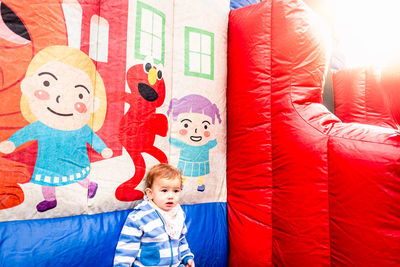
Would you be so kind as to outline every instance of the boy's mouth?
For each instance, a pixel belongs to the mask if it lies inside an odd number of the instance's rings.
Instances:
[[[198,142],[202,140],[202,137],[200,136],[190,136],[190,139],[195,142]]]

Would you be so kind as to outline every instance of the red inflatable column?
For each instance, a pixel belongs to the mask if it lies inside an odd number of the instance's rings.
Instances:
[[[227,179],[228,191],[228,211],[230,242],[230,266],[237,266],[322,266],[330,266],[328,172],[327,155],[328,137],[326,133],[333,122],[339,121],[321,104],[321,97],[327,60],[325,48],[321,35],[316,29],[321,23],[302,1],[279,0],[267,1],[232,11],[230,17],[228,51],[228,163]]]
[[[271,82],[269,67],[270,63],[269,46],[264,42],[270,38],[267,30],[270,26],[271,3],[268,1],[257,8],[250,6],[236,10],[231,12],[229,21],[228,62],[229,69],[227,101],[228,105],[228,131],[227,174],[229,235],[230,239],[230,266],[272,266],[272,220],[271,215],[272,193],[271,121],[271,92],[270,88]]]

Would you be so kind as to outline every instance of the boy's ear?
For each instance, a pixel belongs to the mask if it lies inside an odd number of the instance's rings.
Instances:
[[[152,194],[152,190],[150,188],[146,188],[145,191],[147,197],[151,200],[152,199],[151,194]]]

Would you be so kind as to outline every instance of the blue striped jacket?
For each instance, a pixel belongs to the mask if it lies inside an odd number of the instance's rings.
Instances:
[[[144,200],[134,208],[134,209],[128,216],[121,232],[119,240],[116,249],[114,260],[114,266],[157,266],[174,267],[182,264],[186,264],[187,260],[193,257],[185,237],[187,230],[186,226],[183,227],[181,235],[179,239],[171,239],[165,230],[164,224],[159,214],[148,201]]]

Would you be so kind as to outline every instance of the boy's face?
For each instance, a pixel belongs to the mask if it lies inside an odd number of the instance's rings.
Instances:
[[[57,61],[52,61],[40,67],[36,73],[31,77],[27,77],[22,81],[21,86],[22,93],[27,97],[32,112],[38,120],[50,127],[61,130],[74,130],[82,128],[89,120],[91,115],[99,106],[99,102],[94,93],[91,81],[87,74],[81,70]]]
[[[213,135],[213,131],[214,126],[210,117],[206,115],[197,113],[182,113],[178,115],[177,121],[174,124],[173,128],[178,129],[178,133],[181,140],[190,145],[195,146],[201,146],[207,143],[214,138]]]
[[[176,206],[179,202],[179,198],[181,190],[181,183],[180,178],[176,177],[172,179],[162,178],[156,178],[153,182],[152,188],[146,188],[146,194],[150,200],[151,200],[161,209],[165,211],[169,211]]]

